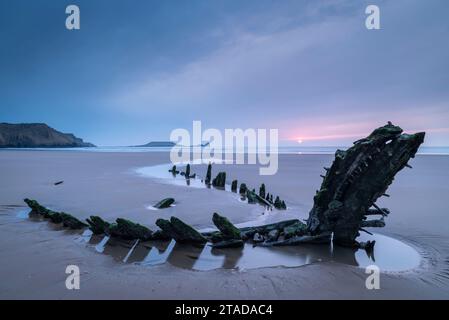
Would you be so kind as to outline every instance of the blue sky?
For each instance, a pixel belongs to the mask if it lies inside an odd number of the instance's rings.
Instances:
[[[390,120],[409,131],[428,131],[426,145],[449,146],[449,4],[448,0],[337,0],[315,1],[223,0],[183,1],[45,0],[36,1],[0,0],[0,122],[44,122],[61,131],[74,133],[98,145],[128,145],[144,143],[153,140],[168,140],[171,130],[178,128],[191,128],[193,120],[201,120],[204,128],[278,128],[283,143],[294,143],[301,139],[304,145],[346,145]],[[368,4],[377,4],[381,10],[381,30],[366,30],[364,10]],[[65,7],[70,4],[78,5],[81,12],[81,30],[69,31],[65,28]]]

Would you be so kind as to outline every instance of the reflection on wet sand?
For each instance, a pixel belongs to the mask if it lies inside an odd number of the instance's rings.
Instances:
[[[364,267],[374,264],[384,271],[399,271],[410,270],[419,266],[422,258],[417,251],[401,241],[379,234],[375,234],[369,237],[363,235],[358,238],[359,241],[375,240],[376,244],[372,253],[359,249],[345,248],[331,245],[319,245],[305,244],[298,246],[274,247],[259,247],[247,242],[242,248],[213,249],[209,243],[202,246],[177,243],[173,241],[151,241],[145,242],[121,240],[107,236],[93,235],[90,230],[85,230],[78,239],[100,253],[112,256],[118,262],[138,264],[144,266],[152,266],[167,263],[180,268],[196,270],[231,269],[249,269],[280,266],[289,267],[296,267],[318,262],[332,262],[355,266]],[[49,224],[52,229],[74,234],[79,232],[62,229],[61,225]],[[28,218],[32,220],[39,218],[30,214]]]
[[[157,241],[150,244],[143,245],[146,249],[148,253],[144,259],[138,264],[146,266],[149,266],[166,263],[168,257],[176,243],[175,241],[168,242],[168,241],[163,242],[161,241]]]
[[[205,247],[205,245],[194,245],[175,243],[172,250],[168,256],[166,261],[172,265],[178,267],[188,269],[195,269],[194,266],[196,262],[200,257],[201,254]]]
[[[97,252],[112,256],[117,261],[127,263],[133,263],[145,266],[151,266],[168,263],[179,268],[204,271],[222,268],[227,269],[249,269],[280,266],[289,267],[296,267],[318,262],[333,262],[356,266],[364,267],[375,263],[373,252],[369,254],[364,250],[351,249],[328,245],[306,245],[286,247],[258,247],[248,243],[242,248],[229,249],[214,249],[208,244],[202,246],[178,243],[174,241],[152,241],[148,242],[130,241],[124,241],[107,237],[92,236],[88,241],[90,245],[94,246]],[[376,263],[383,271],[396,271],[412,269],[418,266],[420,261],[420,256],[415,250],[399,241],[382,235],[375,235],[377,249],[376,254],[380,257]]]
[[[224,258],[223,263],[221,267],[225,269],[232,269],[237,268],[238,264],[238,262],[243,255],[243,248],[237,248],[234,250],[227,250],[213,249],[212,247],[211,254],[214,256],[218,257],[220,256]]]
[[[126,262],[125,257],[127,257],[129,252],[130,252],[133,247],[133,242],[131,241],[125,241],[119,240],[112,238],[110,238],[104,247],[104,251],[103,252],[104,254],[112,256],[115,260],[119,261]]]
[[[146,256],[147,256],[148,252],[147,248],[136,241],[136,242],[132,251],[130,251],[125,262],[128,263],[134,263],[142,261]]]
[[[356,258],[356,253],[359,249],[353,248],[345,248],[337,246],[333,246],[332,250],[332,254],[333,260],[334,261],[338,263],[353,265],[357,266],[359,265]],[[369,257],[368,253],[364,250],[359,250],[361,251],[369,258]]]

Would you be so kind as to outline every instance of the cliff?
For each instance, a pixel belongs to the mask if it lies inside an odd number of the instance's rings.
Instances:
[[[0,148],[59,148],[82,147],[96,147],[93,144],[85,142],[72,134],[62,133],[42,123],[18,124],[0,123]]]

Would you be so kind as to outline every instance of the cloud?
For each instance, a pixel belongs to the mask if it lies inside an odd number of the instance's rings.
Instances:
[[[295,87],[291,84],[285,87],[285,82],[298,77],[303,78],[302,82],[306,81],[300,73],[303,68],[306,72],[307,66],[302,64],[303,56],[315,48],[331,48],[334,43],[350,34],[349,22],[339,17],[305,26],[297,26],[268,33],[257,33],[240,30],[235,31],[215,50],[192,61],[171,73],[151,74],[143,81],[128,85],[113,98],[116,106],[127,112],[145,113],[166,112],[182,112],[187,107],[191,110],[207,110],[234,109],[243,107],[247,110],[254,110],[277,101]]]
[[[212,30],[210,40],[221,40],[211,45],[211,50],[166,73],[143,72],[139,79],[115,90],[111,100],[115,108],[124,114],[167,119],[170,115],[187,123],[192,120],[202,120],[214,127],[262,127],[279,128],[281,136],[288,139],[302,136],[301,131],[324,142],[334,140],[347,141],[391,120],[406,128],[429,131],[446,127],[442,122],[449,121],[448,102],[449,95],[442,84],[447,81],[447,74],[441,71],[449,64],[442,57],[449,52],[449,45],[442,41],[448,30],[440,27],[443,16],[434,17],[428,25],[417,25],[416,21],[434,10],[431,6],[414,1],[381,2],[382,28],[379,32],[365,30],[364,3],[340,0],[304,8],[300,15],[282,13],[264,23],[267,16],[251,17],[252,29],[242,20],[233,20],[232,26]]]

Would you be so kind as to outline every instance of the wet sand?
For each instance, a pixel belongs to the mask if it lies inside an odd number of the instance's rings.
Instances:
[[[381,273],[381,290],[366,290],[364,269],[333,259],[318,261],[299,267],[275,267],[232,269],[232,259],[228,260],[231,268],[202,271],[189,270],[177,262],[146,266],[140,265],[149,252],[140,246],[127,258],[130,247],[119,244],[110,254],[92,249],[80,233],[61,230],[46,222],[35,222],[16,215],[23,209],[23,197],[35,198],[52,209],[69,212],[82,219],[94,213],[112,221],[118,217],[126,217],[154,228],[154,221],[159,217],[177,216],[199,229],[212,227],[211,214],[217,210],[235,223],[243,223],[259,219],[263,211],[261,207],[237,201],[232,193],[209,189],[189,188],[159,181],[137,174],[136,169],[169,162],[168,154],[162,152],[144,153],[102,153],[59,151],[0,151],[0,244],[1,266],[0,298],[83,298],[192,299],[199,298],[252,299],[358,298],[449,298],[449,220],[447,206],[449,156],[418,156],[412,163],[414,169],[401,171],[389,191],[391,198],[384,198],[381,205],[390,208],[392,212],[382,233],[400,240],[416,249],[423,256],[419,267],[409,271]],[[256,166],[214,166],[214,174],[223,169],[228,173],[228,181],[237,178],[255,188],[264,181],[269,192],[274,192],[286,200],[289,210],[279,213],[279,219],[294,217],[304,218],[311,207],[313,196],[321,181],[322,167],[330,164],[333,156],[321,155],[280,155],[279,173],[275,176],[260,177]],[[81,290],[71,292],[65,288],[65,267],[69,264],[79,265],[81,272]],[[146,209],[168,195],[176,198],[176,206],[163,210]],[[204,176],[206,166],[193,166],[193,171]],[[63,180],[63,184],[56,186],[52,183]]]

